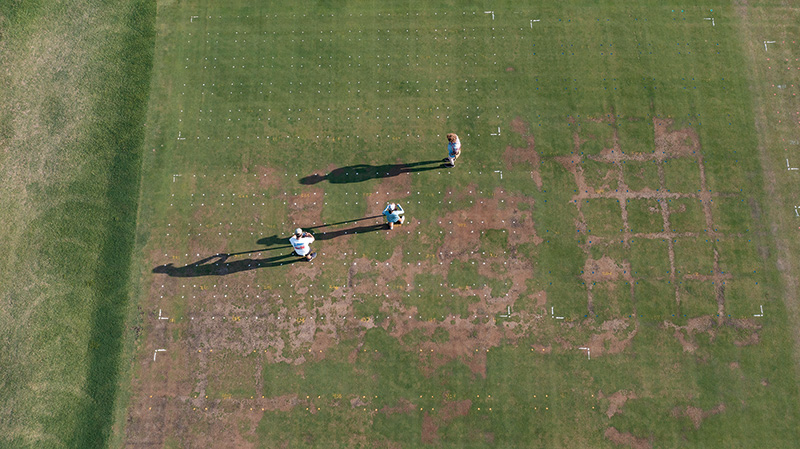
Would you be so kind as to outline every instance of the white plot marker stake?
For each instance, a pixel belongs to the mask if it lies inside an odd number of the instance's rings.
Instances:
[[[587,351],[587,355],[589,360],[591,359],[590,354],[590,348],[588,347],[579,347],[578,349]]]
[[[153,360],[156,361],[156,357],[158,352],[164,352],[167,350],[165,349],[156,349],[154,352]]]
[[[787,170],[791,171],[798,170],[798,168],[796,167],[791,167],[789,161],[788,157],[786,160]]]
[[[767,44],[775,43],[777,41],[765,41],[767,40],[763,41],[764,42],[765,50],[765,51],[769,51],[768,50]]]
[[[763,305],[760,305],[760,314],[755,314],[752,316],[757,317],[763,317],[764,314],[763,309]]]

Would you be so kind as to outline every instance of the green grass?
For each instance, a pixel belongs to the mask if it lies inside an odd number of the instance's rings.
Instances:
[[[796,131],[779,111],[792,110],[793,97],[770,86],[799,83],[794,72],[771,69],[758,40],[775,35],[774,61],[790,57],[798,11],[776,2],[751,2],[749,6],[579,1],[532,6],[505,1],[493,4],[494,18],[477,2],[296,3],[290,5],[194,2],[58,3],[9,1],[0,6],[0,82],[6,87],[0,95],[0,225],[4,229],[0,270],[0,447],[115,447],[147,441],[167,447],[199,446],[224,434],[266,447],[420,446],[431,437],[439,447],[615,447],[603,435],[608,426],[654,441],[656,447],[787,447],[797,440],[798,388],[796,371],[798,314],[793,279],[797,248],[791,208],[795,183],[783,167]],[[364,229],[356,236],[339,232],[365,223],[335,225],[314,244],[320,255],[313,265],[283,263],[285,237],[294,227],[353,220],[376,214],[374,202],[401,201],[412,223],[392,232]],[[656,153],[653,118],[675,121],[667,130],[695,132],[701,151],[663,161],[598,161],[612,147],[640,160]],[[454,171],[436,166],[390,178],[374,177],[403,163],[435,161],[444,157],[444,132],[458,131],[466,149]],[[618,319],[637,327],[637,335],[620,351],[587,357],[580,348]],[[153,269],[172,262],[177,273],[192,274],[182,266],[219,252],[258,252],[232,257],[227,276],[170,277]],[[681,327],[695,317],[716,316],[718,291],[725,296],[725,321],[708,332],[679,331],[694,349],[686,350],[665,321]],[[253,422],[238,401],[287,394],[299,397],[291,411],[266,411]],[[588,256],[631,268],[620,279],[588,285],[582,277]],[[505,162],[506,147],[525,148],[529,142],[510,128],[516,116],[525,122],[541,161]],[[599,392],[636,391],[621,413],[608,419]],[[726,403],[725,412],[704,419],[700,428],[673,411],[690,405],[707,410]],[[311,186],[299,180],[335,168],[361,173],[360,179],[335,176]],[[577,157],[587,188],[580,192],[569,163],[554,156]],[[308,350],[323,339],[323,325],[336,336],[318,360]],[[644,238],[664,228],[660,202],[666,201],[672,237]],[[145,412],[153,395],[175,421]],[[619,190],[669,196],[617,200]],[[499,201],[496,210],[480,217],[473,211],[484,201]],[[449,417],[447,408],[469,399],[468,414]],[[190,410],[202,403],[220,406],[216,416]],[[169,355],[151,363],[153,347],[166,347]],[[165,429],[165,440],[147,431],[154,422]],[[412,404],[412,410],[391,414],[378,410]],[[735,324],[742,318],[761,326],[755,331]],[[173,319],[165,323],[154,317],[160,308]],[[530,216],[540,243],[527,233]],[[234,314],[244,320],[208,322]],[[320,325],[304,336],[312,316]],[[594,316],[586,308],[590,286]],[[626,332],[614,332],[605,349]],[[713,279],[716,252],[721,273]]]
[[[759,144],[747,54],[743,48],[741,9],[721,1],[704,7],[673,2],[570,2],[531,6],[505,1],[493,4],[494,19],[482,3],[422,2],[257,4],[196,2],[160,4],[136,255],[144,311],[171,306],[152,290],[165,289],[183,300],[175,308],[188,317],[176,343],[210,378],[171,366],[164,383],[139,381],[136,386],[171,402],[175,416],[187,416],[189,404],[166,384],[179,376],[194,377],[193,390],[220,403],[220,420],[201,412],[187,429],[172,425],[175,444],[200,445],[198,434],[224,432],[239,417],[237,399],[298,395],[292,411],[265,410],[251,437],[264,447],[283,442],[289,447],[420,446],[432,439],[439,447],[615,447],[603,434],[611,426],[662,447],[744,445],[755,440],[778,445],[799,435],[786,425],[775,433],[758,422],[793,422],[799,414],[797,384],[789,362],[791,322],[781,318],[784,298],[768,223],[772,216],[760,159],[745,150]],[[234,253],[262,248],[260,268],[229,260],[235,274],[171,278],[156,267],[169,263],[179,268],[218,253]],[[296,226],[314,227],[319,258],[309,265],[269,263]],[[389,201],[401,202],[410,221],[390,233],[369,221]],[[438,167],[447,131],[459,132],[465,150],[454,170]],[[625,271],[612,280],[587,280],[587,260],[606,257]],[[622,412],[608,419],[600,395],[622,390],[635,391]],[[726,411],[706,418],[699,429],[673,410],[693,406],[708,410],[724,402]],[[129,441],[137,440],[155,419],[144,415],[128,422]],[[152,346],[163,344],[155,321],[146,323],[145,361]],[[209,323],[211,317],[229,316],[232,305],[253,324]],[[673,329],[698,317],[714,317],[711,330]],[[461,399],[471,401],[466,415],[449,416],[443,411]],[[194,351],[199,343],[213,345],[215,354],[232,354],[228,361]],[[582,348],[600,339],[604,351],[589,358]],[[131,398],[132,409],[148,405],[143,392]],[[724,316],[717,320],[717,294],[725,296]],[[162,365],[146,364],[141,373],[161,373]],[[403,412],[384,412],[405,403],[414,406]],[[323,355],[308,353],[313,344],[324,345]],[[736,319],[762,326],[753,331]],[[763,304],[770,313],[753,318]]]
[[[0,172],[5,180],[0,195],[0,225],[5,230],[0,248],[6,255],[0,266],[0,303],[3,311],[0,317],[0,362],[3,366],[0,394],[1,447],[104,447],[119,436],[120,428],[111,429],[115,419],[123,416],[126,402],[118,397],[121,389],[126,397],[133,333],[126,333],[126,324],[137,325],[129,320],[130,260],[136,226],[144,115],[148,96],[154,40],[155,6],[135,1],[106,6],[96,2],[40,3],[5,2],[0,8],[3,43],[2,56],[4,93],[0,102]]]

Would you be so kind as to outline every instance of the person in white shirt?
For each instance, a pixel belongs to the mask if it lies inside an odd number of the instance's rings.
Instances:
[[[294,235],[289,239],[292,246],[293,246],[295,254],[309,261],[313,260],[316,257],[317,253],[311,251],[310,244],[315,240],[312,234],[304,231],[300,228],[297,228]]]
[[[400,205],[395,203],[391,203],[384,209],[383,214],[387,220],[389,229],[392,230],[395,224],[403,224],[405,219],[403,215],[404,211]]]
[[[455,164],[455,160],[460,156],[461,152],[461,145],[460,141],[458,137],[455,133],[447,133],[448,145],[448,156],[445,160],[449,166],[453,167]]]

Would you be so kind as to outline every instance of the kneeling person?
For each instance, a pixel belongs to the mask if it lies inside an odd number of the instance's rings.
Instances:
[[[316,257],[317,253],[311,251],[310,244],[315,240],[312,234],[304,231],[300,228],[295,229],[295,235],[290,238],[290,242],[294,249],[295,254],[309,261],[313,260]]]
[[[388,226],[390,230],[394,228],[394,224],[403,224],[405,219],[403,215],[404,211],[400,205],[395,203],[391,203],[384,209],[383,214],[386,218],[388,222]]]

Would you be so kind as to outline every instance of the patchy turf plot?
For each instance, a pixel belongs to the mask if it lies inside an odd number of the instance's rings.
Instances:
[[[175,446],[286,447],[425,446],[660,447],[791,442],[799,435],[790,424],[799,411],[787,326],[769,253],[772,243],[758,212],[764,196],[758,157],[732,149],[756,143],[736,13],[732,8],[702,8],[664,5],[578,4],[535,8],[501,3],[486,12],[484,7],[388,3],[336,7],[302,3],[291,7],[195,4],[161,5],[141,227],[144,299],[149,316],[128,424],[128,443]],[[291,256],[286,239],[297,225],[314,232],[319,257],[309,264]],[[441,167],[447,131],[459,132],[465,150],[454,169]],[[400,201],[409,216],[405,224],[389,232],[378,215],[388,201]]]

